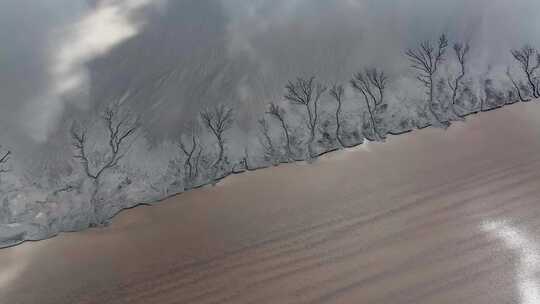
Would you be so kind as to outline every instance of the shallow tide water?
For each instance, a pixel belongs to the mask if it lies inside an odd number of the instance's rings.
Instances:
[[[508,106],[503,109],[469,117],[465,123],[456,123],[449,130],[427,129],[389,138],[386,143],[372,143],[326,155],[313,164],[297,163],[228,177],[215,187],[207,187],[177,196],[153,207],[141,207],[121,213],[110,227],[62,235],[50,240],[25,244],[0,251],[0,303],[18,304],[107,303],[352,303],[540,303],[540,104],[527,103]]]

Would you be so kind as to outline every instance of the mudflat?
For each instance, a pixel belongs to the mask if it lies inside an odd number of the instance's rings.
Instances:
[[[431,128],[389,138],[386,143],[369,143],[353,149],[328,154],[312,164],[299,163],[261,170],[227,178],[215,187],[208,187],[180,195],[153,207],[141,207],[121,213],[110,227],[63,235],[53,239],[0,250],[0,303],[18,304],[107,303],[386,303],[540,303],[540,121],[540,104],[522,103],[470,117],[445,131]]]

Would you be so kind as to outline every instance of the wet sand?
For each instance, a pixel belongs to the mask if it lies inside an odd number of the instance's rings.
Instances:
[[[516,105],[470,117],[466,123],[457,123],[447,131],[428,129],[391,138],[384,144],[370,144],[350,150],[330,154],[313,164],[293,164],[229,177],[217,186],[200,189],[171,199],[155,207],[143,207],[123,212],[109,228],[62,235],[47,241],[26,244],[0,251],[0,303],[18,304],[105,303],[384,303],[540,303],[540,181],[540,103]]]

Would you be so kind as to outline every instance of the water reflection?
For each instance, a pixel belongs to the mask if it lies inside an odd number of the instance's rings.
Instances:
[[[5,257],[0,264],[0,299],[2,295],[2,290],[5,290],[12,285],[26,269],[31,260],[30,256],[30,252],[35,252],[35,250],[26,250],[22,247],[26,246],[20,246],[8,250]]]
[[[528,233],[514,226],[510,223],[506,221],[496,220],[491,220],[482,223],[482,230],[486,231],[502,241],[507,248],[518,254],[518,261],[516,273],[516,280],[522,304],[535,304],[540,303],[540,284],[535,274],[540,270],[540,253],[538,244],[532,238]]]
[[[70,94],[83,95],[90,86],[87,65],[90,61],[109,52],[112,48],[137,35],[140,29],[141,25],[134,22],[131,18],[132,13],[150,4],[150,0],[125,0],[112,2],[102,2],[83,16],[74,24],[62,31],[63,34],[58,35],[58,46],[52,50],[53,56],[50,60],[49,73],[52,77],[51,86],[44,96],[40,96],[26,105],[25,114],[29,117],[34,117],[28,128],[34,139],[38,141],[46,141],[49,134],[54,128],[66,105],[66,101],[64,97]]]

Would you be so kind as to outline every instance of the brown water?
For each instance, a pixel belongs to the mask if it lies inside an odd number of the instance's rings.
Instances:
[[[446,131],[431,129],[391,138],[384,144],[372,144],[326,156],[314,164],[295,164],[248,173],[228,178],[216,187],[209,187],[178,196],[156,207],[142,207],[122,213],[109,228],[62,235],[54,239],[0,251],[0,303],[160,303],[481,303],[540,303],[540,203],[540,104],[517,104],[504,109],[471,117]]]

